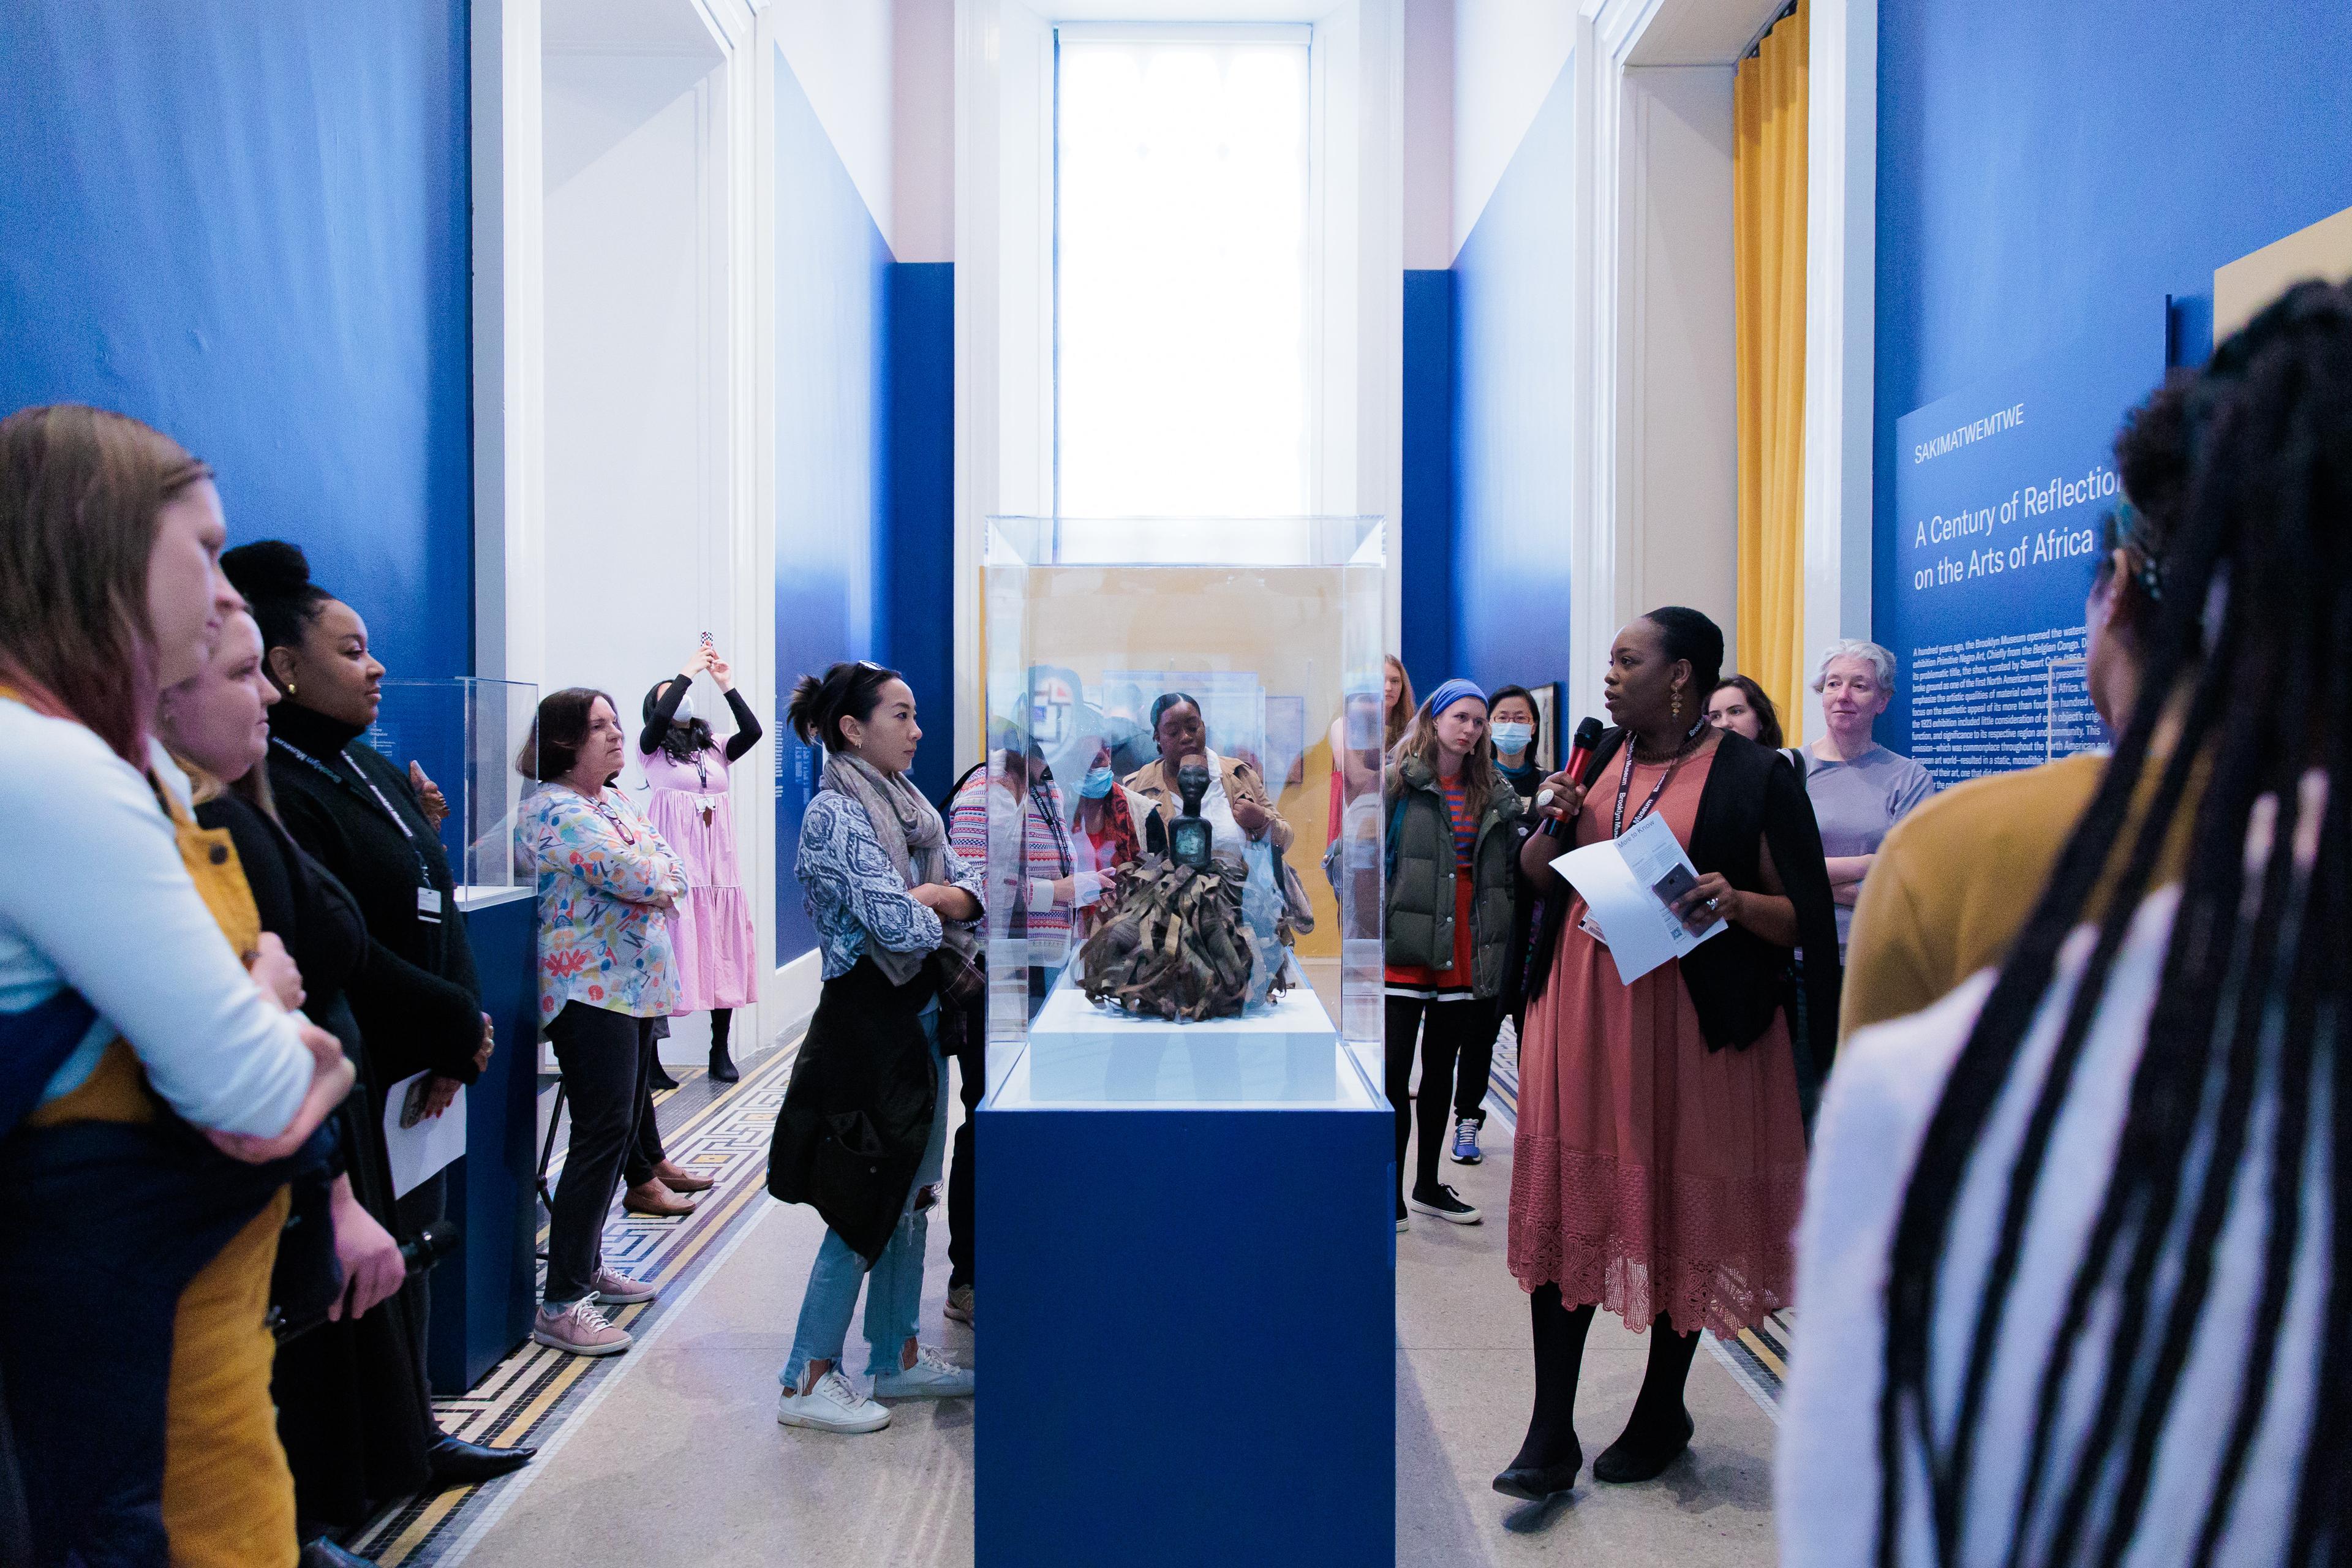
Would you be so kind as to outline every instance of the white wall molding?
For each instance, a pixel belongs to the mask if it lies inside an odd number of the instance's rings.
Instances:
[[[1804,638],[1808,656],[1841,637],[1871,637],[1875,310],[1875,178],[1877,90],[1877,0],[1811,0],[1809,19],[1811,101],[1809,106],[1806,432],[1804,520]],[[1806,697],[1806,734],[1823,732],[1818,696]]]
[[[1560,432],[1570,451],[1569,703],[1576,714],[1598,711],[1608,650],[1620,626],[1660,603],[1686,603],[1715,616],[1731,640],[1736,601],[1737,491],[1731,227],[1731,88],[1738,52],[1778,0],[1580,0],[1566,62],[1574,141],[1570,189],[1571,239],[1560,282],[1572,302],[1571,389]],[[1514,80],[1522,67],[1471,53],[1467,29],[1455,62],[1458,103],[1480,70],[1501,68]]]

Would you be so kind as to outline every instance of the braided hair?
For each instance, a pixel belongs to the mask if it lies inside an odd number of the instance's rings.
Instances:
[[[2138,703],[2088,808],[1956,1060],[1909,1176],[1892,1243],[1879,1426],[1879,1563],[1901,1559],[1906,1481],[1922,1477],[1937,1563],[1958,1560],[1975,1452],[2025,1437],[2021,1493],[2007,1525],[2009,1563],[2119,1564],[2134,1545],[2201,1314],[2212,1297],[2218,1242],[2240,1186],[2263,1215],[2263,1258],[2234,1409],[2211,1413],[2227,1432],[2188,1562],[2212,1563],[2260,1430],[2315,1193],[2306,1192],[2310,1151],[2324,1150],[2328,1180],[2324,1324],[2352,1316],[2352,1058],[2336,1040],[2352,978],[2352,289],[2313,283],[2294,288],[2221,348],[2179,404],[2189,460]],[[1988,1432],[1985,1413],[2003,1327],[2038,1194],[2064,1181],[2047,1168],[2053,1135],[2118,953],[2180,812],[2195,813],[2190,855],[2112,1168],[2042,1364],[2031,1433]],[[1931,1323],[1962,1185],[2053,980],[2068,932],[2094,915],[2097,931],[2009,1170],[1995,1177],[2006,1194],[1951,1410],[1931,1409]],[[2347,1561],[2352,1543],[2352,1339],[2326,1336],[2288,1540],[2294,1567]],[[2089,1413],[2078,1444],[2058,1439],[2061,1407]],[[2077,1361],[2105,1349],[2098,1377],[2077,1376]],[[2168,753],[2151,744],[2162,721],[2179,725]]]

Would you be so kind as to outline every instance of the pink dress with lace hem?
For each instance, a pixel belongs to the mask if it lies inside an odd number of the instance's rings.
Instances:
[[[1791,1302],[1794,1276],[1793,1234],[1803,1194],[1805,1147],[1785,1014],[1747,1049],[1708,1050],[1678,963],[1670,963],[1624,985],[1606,948],[1580,929],[1585,901],[1572,902],[1544,989],[1530,1005],[1520,1047],[1521,1082],[1508,1219],[1507,1265],[1526,1290],[1558,1282],[1565,1307],[1598,1303],[1641,1331],[1663,1312],[1676,1332],[1704,1328],[1727,1339]],[[1679,767],[1655,808],[1686,847],[1714,755],[1712,749]],[[1608,837],[1619,775],[1613,763],[1597,783],[1575,831],[1580,847]],[[1631,815],[1664,768],[1636,765],[1628,798]]]

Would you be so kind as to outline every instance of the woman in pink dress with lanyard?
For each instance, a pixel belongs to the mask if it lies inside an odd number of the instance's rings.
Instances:
[[[645,700],[639,758],[651,791],[648,814],[656,830],[686,863],[692,889],[670,912],[679,993],[672,1016],[711,1011],[710,1079],[733,1083],[740,1076],[729,1052],[731,1011],[757,1000],[757,948],[750,907],[738,870],[728,769],[762,738],[763,730],[750,706],[733,689],[730,668],[706,638],[677,676],[655,685]],[[726,697],[737,731],[721,745],[707,721],[694,715],[689,689],[695,675],[707,673]]]
[[[1595,1479],[1619,1484],[1654,1479],[1685,1449],[1694,1429],[1682,1395],[1701,1329],[1730,1338],[1791,1300],[1793,1233],[1807,1159],[1783,989],[1791,948],[1833,952],[1835,919],[1818,830],[1794,773],[1776,752],[1706,722],[1704,704],[1720,678],[1722,632],[1700,612],[1670,605],[1628,624],[1613,643],[1602,690],[1614,723],[1578,776],[1552,774],[1540,810],[1565,831],[1531,836],[1520,853],[1521,874],[1547,892],[1520,1049],[1521,1084],[1509,1209],[1507,1266],[1530,1298],[1536,1388],[1531,1425],[1520,1453],[1493,1483],[1505,1495],[1538,1501],[1570,1489],[1582,1460],[1572,1416],[1585,1336],[1599,1307],[1651,1336],[1646,1376],[1622,1434],[1594,1462]],[[1550,862],[1568,849],[1622,837],[1654,813],[1685,850],[1697,875],[1673,910],[1696,933],[1727,925],[1683,955],[1625,982],[1574,889],[1561,887]],[[1834,1039],[1837,970],[1808,963],[1809,1027],[1824,1051]]]

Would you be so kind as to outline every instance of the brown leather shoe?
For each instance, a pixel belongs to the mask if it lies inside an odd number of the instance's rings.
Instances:
[[[629,1187],[623,1196],[624,1212],[657,1217],[673,1217],[693,1213],[695,1202],[673,1192],[657,1179]]]
[[[711,1189],[715,1184],[715,1177],[690,1172],[668,1160],[664,1160],[655,1168],[656,1182],[675,1193],[698,1193]]]

